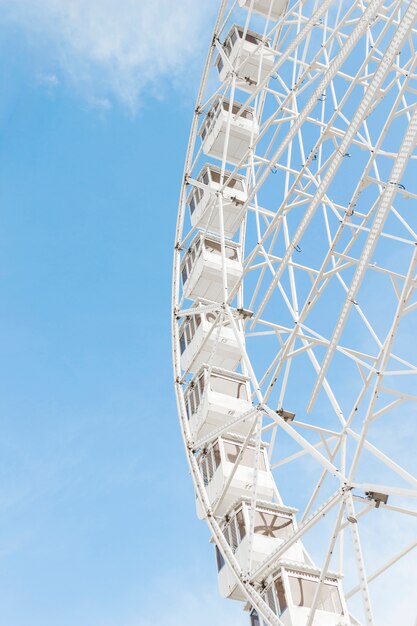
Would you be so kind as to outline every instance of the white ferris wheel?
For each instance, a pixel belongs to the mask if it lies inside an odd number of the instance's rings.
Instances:
[[[186,158],[177,228],[173,280],[173,351],[175,383],[181,427],[196,497],[197,515],[208,524],[213,542],[221,595],[242,602],[253,626],[414,626],[416,618],[417,476],[416,450],[417,418],[417,235],[417,0],[221,0],[197,100]]]

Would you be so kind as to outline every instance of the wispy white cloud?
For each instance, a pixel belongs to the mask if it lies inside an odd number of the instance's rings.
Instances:
[[[209,37],[206,27],[207,20],[214,10],[212,0],[153,0],[149,2],[134,0],[0,0],[3,28],[10,24],[23,30],[30,47],[39,46],[47,50],[45,62],[50,64],[45,68],[44,75],[55,75],[57,80],[68,82],[93,103],[119,100],[134,110],[147,92],[156,97],[160,97],[168,85],[185,86],[192,67],[197,63],[201,65],[203,50]]]

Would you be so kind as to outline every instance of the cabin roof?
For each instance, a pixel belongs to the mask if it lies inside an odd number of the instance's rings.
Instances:
[[[261,42],[263,41],[263,42],[268,44],[270,40],[270,38],[264,38],[263,35],[255,31],[248,29],[247,28],[246,34],[251,36],[257,39]],[[235,23],[230,29],[224,40],[225,44],[230,37],[235,29],[241,34],[243,34],[244,28],[244,27],[239,24]]]
[[[256,507],[265,511],[273,513],[283,513],[293,515],[297,512],[297,508],[290,507],[282,504],[261,500],[256,500]],[[240,496],[229,508],[226,513],[226,515],[230,515],[235,510],[243,503],[250,504],[252,503],[252,499],[247,496]]]
[[[216,375],[219,375],[232,380],[236,380],[240,382],[246,382],[250,380],[250,378],[240,373],[234,371],[212,366],[211,368],[211,372]],[[194,381],[199,378],[203,371],[208,369],[210,366],[207,364],[203,364],[190,380],[188,384]]]

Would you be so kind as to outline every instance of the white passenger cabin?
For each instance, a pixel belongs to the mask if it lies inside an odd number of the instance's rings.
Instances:
[[[272,0],[272,4],[270,0],[254,0],[253,5],[253,11],[266,17],[270,16],[269,17],[273,20],[278,20],[284,12],[288,4],[288,0]],[[239,5],[244,8],[249,9],[251,5],[252,0],[239,0]]]
[[[224,516],[226,512],[236,500],[245,496],[251,497],[254,477],[254,468],[256,449],[256,445],[253,441],[246,447],[228,488],[217,508],[215,507],[232,472],[239,453],[243,446],[244,437],[229,433],[220,437],[199,455],[198,462],[203,479],[207,489],[208,498],[216,516]],[[266,453],[265,444],[262,444],[259,459],[257,490],[257,498],[264,500],[271,501],[276,490]],[[202,520],[205,515],[197,498],[197,515]]]
[[[250,93],[269,75],[273,67],[275,58],[274,53],[270,46],[269,42],[262,39],[262,36],[252,31],[247,31],[244,38],[244,28],[238,25],[234,25],[225,39],[223,46],[224,53],[228,59],[229,63],[219,54],[216,60],[216,66],[219,73],[219,78],[223,82],[228,78],[231,72],[231,65],[237,73],[237,87],[242,90]]]
[[[189,299],[203,298],[215,302],[224,302],[222,265],[222,251],[220,238],[214,235],[204,235],[199,231],[192,240],[188,249],[183,258],[181,265],[181,272],[183,287],[183,295]],[[241,278],[243,273],[239,244],[232,241],[225,241],[225,262],[227,282],[229,294]]]
[[[233,164],[238,164],[246,155],[249,149],[250,145],[254,143],[259,134],[259,126],[255,117],[254,108],[248,107],[241,111],[238,117],[237,116],[241,107],[241,103],[235,101],[232,107],[229,139],[227,148],[226,161]],[[222,161],[225,144],[228,122],[230,103],[228,99],[218,96],[206,116],[199,131],[202,141],[203,152],[206,154],[216,158]]]
[[[264,599],[271,609],[278,615],[284,626],[306,626],[309,614],[319,582],[320,570],[305,564],[282,560],[278,562],[276,572],[267,579],[267,584],[264,594]],[[331,573],[325,578],[322,588],[312,626],[348,626],[358,623],[349,616],[344,597],[339,575]]]
[[[190,193],[187,200],[189,207],[192,226],[215,233],[220,235],[219,208],[215,194],[221,187],[221,171],[218,167],[206,164],[197,176],[197,181],[205,185],[205,189],[195,186]],[[244,212],[242,208],[247,199],[247,191],[244,177],[226,170],[223,180],[225,184],[222,194],[224,233],[226,237],[232,238],[243,221]]]
[[[284,542],[292,536],[296,529],[296,524],[294,516],[295,509],[279,504],[268,502],[257,501],[255,512],[253,541],[252,546],[250,570],[249,569],[249,534],[251,526],[252,510],[251,500],[247,498],[240,498],[225,515],[225,521],[221,527],[226,538],[242,571],[252,571],[267,557]],[[218,580],[220,592],[224,597],[240,600],[246,600],[244,595],[237,584],[236,579],[231,570],[225,564],[216,546],[216,555],[218,571]],[[283,557],[296,561],[310,562],[299,540],[289,548]]]
[[[250,386],[248,377],[242,375],[235,372],[215,368],[211,368],[207,365],[203,365],[185,389],[184,396],[191,434],[194,441],[205,437],[217,429],[222,427],[235,418],[249,412],[253,407],[250,398]],[[232,432],[247,434],[252,427],[254,416],[235,423],[231,428]]]
[[[202,312],[185,317],[179,329],[181,361],[181,366],[183,370],[196,373],[204,363],[209,363],[214,366],[225,369],[234,370],[239,365],[242,356],[240,347],[228,318],[221,319],[216,323],[218,311],[202,311]],[[239,330],[240,342],[245,343],[241,318],[236,313],[236,323]],[[199,299],[192,304],[192,309],[212,305],[212,302]]]

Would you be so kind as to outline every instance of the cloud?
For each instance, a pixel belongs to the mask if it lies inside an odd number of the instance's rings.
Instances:
[[[56,76],[58,83],[62,77],[93,103],[107,101],[120,101],[134,111],[148,94],[158,98],[169,87],[186,89],[191,69],[201,68],[204,51],[210,36],[206,29],[207,20],[213,13],[213,3],[209,0],[155,0],[146,3],[140,0],[0,0],[3,28],[10,24],[22,30],[30,48],[46,49],[45,62],[57,66],[45,68],[42,74]]]

